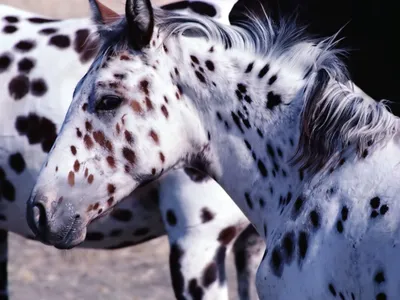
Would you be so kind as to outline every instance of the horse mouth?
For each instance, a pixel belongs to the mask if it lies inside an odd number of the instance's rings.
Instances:
[[[67,232],[61,241],[58,241],[53,244],[54,247],[61,250],[66,250],[71,249],[79,245],[84,242],[86,235],[86,226],[80,227],[74,226],[78,223],[76,219],[74,221],[69,228]]]

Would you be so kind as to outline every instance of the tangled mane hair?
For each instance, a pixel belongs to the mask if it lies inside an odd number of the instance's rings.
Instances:
[[[367,147],[386,142],[396,134],[399,126],[398,120],[388,110],[384,101],[378,102],[371,99],[366,99],[353,91],[351,84],[338,81],[336,77],[329,73],[329,69],[320,68],[310,76],[304,91],[304,104],[301,116],[300,131],[300,136],[296,154],[293,160],[294,163],[300,163],[302,167],[314,173],[337,162],[334,158],[339,159],[339,154],[352,146],[356,149],[358,156],[362,156]]]
[[[223,25],[207,17],[196,15],[190,16],[160,9],[154,8],[155,24],[166,40],[171,37],[184,36],[196,38],[205,38],[223,46],[227,49],[234,48],[253,53],[261,57],[267,56],[277,58],[290,55],[296,55],[295,51],[305,51],[300,47],[294,48],[301,43],[309,43],[309,48],[314,47],[313,53],[316,57],[305,76],[306,82],[302,90],[303,105],[300,124],[300,136],[296,153],[291,161],[312,172],[316,172],[327,166],[328,162],[336,155],[346,149],[351,145],[355,146],[360,156],[371,143],[377,143],[387,141],[396,133],[399,126],[397,120],[388,110],[384,102],[377,102],[370,99],[365,99],[355,92],[352,85],[349,81],[347,70],[339,56],[344,51],[334,48],[337,42],[335,36],[324,39],[317,39],[305,34],[305,27],[298,26],[295,18],[282,18],[275,24],[266,14],[264,19],[250,14],[248,20],[235,26]],[[107,26],[99,31],[103,41],[103,55],[110,51],[129,49],[127,41],[126,19],[122,19],[111,27]]]

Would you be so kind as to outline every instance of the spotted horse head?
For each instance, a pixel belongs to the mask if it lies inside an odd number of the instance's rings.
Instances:
[[[174,44],[168,45],[168,37],[154,24],[164,14],[178,19],[186,16],[151,7],[150,0],[130,0],[126,1],[125,16],[120,16],[94,0],[90,0],[91,7],[101,41],[100,51],[86,74],[76,86],[71,104],[58,137],[41,172],[27,205],[27,220],[34,233],[44,242],[60,248],[71,248],[84,241],[88,224],[108,211],[139,186],[156,179],[171,169],[187,165],[212,174],[212,166],[208,159],[212,154],[209,144],[210,134],[203,128],[201,118],[188,100],[190,95],[184,95],[180,84],[180,73],[176,58],[172,53]],[[214,71],[213,63],[208,61],[205,68],[210,72]]]

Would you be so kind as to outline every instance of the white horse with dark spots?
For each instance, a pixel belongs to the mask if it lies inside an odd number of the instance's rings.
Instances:
[[[25,220],[26,202],[43,163],[55,140],[71,101],[74,87],[88,69],[100,44],[95,34],[96,26],[90,19],[55,20],[0,4],[0,101],[2,117],[0,123],[1,139],[0,166],[0,251],[1,255],[0,276],[0,299],[7,299],[7,230],[29,238],[34,238]],[[240,299],[250,299],[249,286],[257,266],[261,259],[265,245],[243,214],[216,183],[208,177],[189,170],[171,173],[162,181],[152,183],[136,191],[115,207],[113,211],[91,223],[87,230],[86,239],[79,247],[102,249],[115,249],[136,245],[157,237],[167,234],[172,247],[170,256],[172,281],[177,298],[198,299],[199,295],[204,299],[229,299],[225,277],[225,254],[233,248],[237,270]],[[222,11],[231,9],[232,5],[227,2],[221,7],[210,3],[204,5],[207,13],[220,22],[228,22]],[[74,165],[74,172],[88,172],[84,180],[96,184],[99,174],[86,168],[84,162]],[[91,211],[101,216],[101,202],[92,204]],[[69,146],[66,150],[68,154],[77,151],[79,156],[81,149],[77,146],[75,150]],[[187,15],[196,13],[185,9]],[[109,14],[109,18],[120,16]],[[81,179],[77,175],[76,184]]]
[[[63,126],[27,204],[29,225],[47,243],[68,248],[83,242],[87,225],[99,214],[90,209],[96,202],[103,211],[108,210],[143,183],[156,179],[174,169],[191,167],[210,175],[220,183],[265,239],[267,250],[257,272],[256,283],[260,299],[400,299],[397,277],[400,266],[399,238],[400,202],[400,169],[399,120],[388,111],[383,103],[376,102],[355,91],[349,81],[332,39],[320,41],[309,39],[293,23],[283,20],[278,24],[255,18],[240,27],[225,26],[200,16],[186,16],[153,8],[148,0],[127,0],[125,17],[108,25],[97,5],[91,0],[94,17],[98,24],[102,47],[88,72],[78,84]],[[96,177],[93,182],[88,182],[83,169],[73,170],[76,161]],[[72,146],[78,150],[75,154],[64,150]],[[83,136],[75,135],[78,127]]]

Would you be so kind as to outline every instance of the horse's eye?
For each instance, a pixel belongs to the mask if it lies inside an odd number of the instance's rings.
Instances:
[[[108,96],[103,96],[96,106],[96,110],[101,111],[107,111],[114,110],[119,107],[122,102],[122,100],[120,97],[113,95],[106,95]]]

